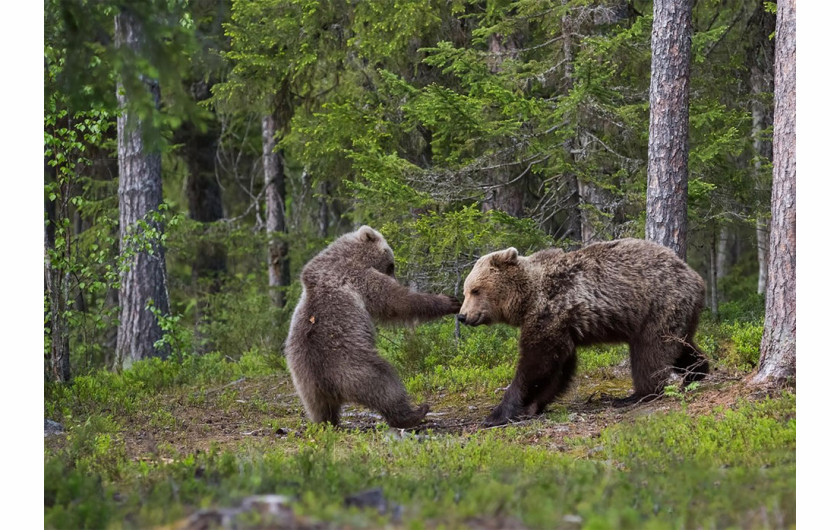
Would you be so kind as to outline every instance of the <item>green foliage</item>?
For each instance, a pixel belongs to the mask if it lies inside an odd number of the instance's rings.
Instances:
[[[601,369],[615,366],[630,358],[627,345],[609,344],[601,344],[587,347],[578,348],[578,371],[582,373],[594,372]]]
[[[380,225],[382,232],[393,248],[399,277],[418,283],[426,289],[440,290],[461,296],[463,281],[477,258],[486,253],[508,247],[514,242],[521,254],[526,255],[550,245],[551,240],[528,219],[517,219],[498,211],[481,212],[474,204],[460,209],[441,212],[433,211],[410,218],[403,217]]]
[[[45,113],[44,153],[47,172],[44,184],[45,206],[45,262],[50,268],[53,281],[45,291],[45,321],[50,322],[54,319],[66,321],[68,329],[59,326],[69,337],[72,371],[88,369],[102,364],[107,354],[99,340],[114,323],[116,307],[105,302],[105,294],[118,283],[116,202],[113,193],[117,183],[105,181],[93,170],[94,156],[109,149],[111,145],[107,138],[114,126],[113,114],[101,109],[71,114],[66,108],[64,97],[58,93],[47,97]],[[64,337],[54,337],[51,326],[45,329],[45,356],[54,340],[64,340]],[[92,227],[81,233],[73,226],[74,217],[89,220]]]
[[[66,420],[85,417],[107,411],[115,415],[127,415],[136,413],[148,404],[149,400],[161,392],[178,386],[190,386],[200,389],[208,384],[231,381],[243,377],[272,374],[283,368],[284,363],[268,357],[256,350],[243,352],[239,362],[231,362],[223,355],[216,353],[201,355],[185,355],[179,359],[175,358],[164,360],[155,357],[135,362],[131,368],[120,373],[101,370],[76,377],[70,385],[52,383],[45,385],[45,417]]]
[[[45,66],[49,75],[45,75],[45,99],[59,93],[72,113],[94,108],[116,109],[115,90],[119,79],[121,93],[127,96],[127,113],[129,126],[139,125],[143,132],[145,145],[161,149],[164,145],[165,133],[186,120],[200,123],[206,116],[193,102],[182,83],[182,74],[189,70],[187,57],[196,48],[195,28],[186,3],[180,0],[151,0],[120,2],[49,0],[45,5]],[[137,21],[141,34],[135,47],[121,46],[114,39],[115,18],[121,13],[131,14]],[[159,83],[163,94],[163,107],[158,107],[147,86],[149,79]],[[86,76],[79,76],[77,72],[87,72]]]
[[[45,515],[47,527],[65,527],[66,520],[78,527],[102,527],[128,520],[141,527],[167,524],[187,514],[184,507],[231,506],[249,494],[278,493],[293,496],[295,513],[337,525],[380,525],[389,522],[373,510],[356,511],[344,509],[344,496],[381,486],[388,501],[402,505],[402,523],[410,527],[432,524],[456,528],[477,520],[520,521],[530,527],[553,527],[566,516],[580,520],[586,528],[705,526],[762,527],[760,512],[788,527],[795,518],[795,397],[788,395],[694,417],[682,412],[658,413],[606,429],[599,438],[567,438],[568,447],[588,447],[585,458],[552,448],[552,440],[530,426],[486,430],[467,435],[427,433],[419,436],[395,437],[382,428],[363,431],[338,431],[329,426],[312,425],[275,442],[232,450],[212,449],[154,460],[129,460],[119,455],[114,471],[77,467],[72,462],[107,447],[105,433],[114,434],[114,427],[105,419],[75,428],[70,437],[86,441],[59,455],[45,455]],[[538,425],[544,429],[553,426],[550,421]]]
[[[737,409],[725,410],[719,408],[709,415],[692,418],[683,412],[641,417],[630,425],[622,425],[606,429],[602,434],[599,443],[603,443],[608,456],[625,463],[632,469],[642,466],[653,471],[664,471],[679,461],[696,460],[710,468],[746,465],[756,468],[792,464],[794,455],[790,450],[796,443],[795,396],[788,394],[780,399],[770,399],[751,405],[744,404]],[[649,444],[639,442],[643,440],[657,441]]]
[[[725,363],[737,368],[744,370],[749,370],[757,366],[760,356],[760,349],[761,341],[764,329],[764,319],[756,322],[748,322],[736,321],[730,324],[724,324],[721,326],[724,333],[731,337],[732,344],[732,348],[728,355],[724,360]]]

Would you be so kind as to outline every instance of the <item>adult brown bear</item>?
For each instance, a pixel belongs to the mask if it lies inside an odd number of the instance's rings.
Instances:
[[[430,409],[426,403],[414,409],[394,368],[377,354],[374,321],[419,321],[457,313],[461,302],[451,296],[417,293],[399,284],[394,277],[394,255],[381,233],[367,226],[363,226],[356,231],[343,235],[305,265],[301,275],[303,292],[294,312],[285,348],[285,352],[294,385],[311,421],[338,424],[342,403],[355,402],[380,412],[391,426],[405,428],[418,424]]]
[[[522,258],[514,248],[488,254],[479,259],[464,283],[465,300],[457,319],[469,325],[505,323],[521,328],[519,347],[520,354],[516,373],[501,402],[485,421],[486,426],[502,424],[517,418],[541,413],[569,384],[576,366],[576,346],[607,342],[629,342],[631,369],[635,393],[618,404],[634,402],[661,393],[671,370],[684,374],[684,381],[699,380],[709,372],[708,362],[694,342],[694,335],[704,302],[705,281],[670,249],[645,240],[624,239],[590,245],[580,250],[566,253],[558,249],[544,250]]]

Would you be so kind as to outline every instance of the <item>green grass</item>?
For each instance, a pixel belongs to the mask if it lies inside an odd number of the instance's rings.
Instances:
[[[350,527],[385,526],[459,528],[484,523],[505,526],[514,521],[533,528],[744,528],[793,527],[795,523],[796,395],[785,393],[761,400],[741,400],[728,407],[700,409],[673,398],[648,414],[616,417],[609,406],[593,413],[556,405],[539,420],[498,429],[434,430],[399,436],[381,423],[367,422],[362,430],[308,425],[282,365],[253,351],[234,363],[217,354],[174,361],[145,360],[122,374],[98,372],[77,379],[72,386],[46,385],[45,416],[63,422],[68,433],[45,442],[45,528],[143,528],[174,523],[201,508],[234,506],[249,494],[278,493],[292,496],[294,512],[302,518]],[[414,396],[477,421],[500,396],[495,389],[509,383],[516,357],[516,333],[507,328],[478,328],[454,341],[451,322],[409,330],[387,330],[380,342]],[[580,351],[579,379],[598,386],[615,365],[627,358],[625,346],[604,346]],[[398,521],[371,510],[346,509],[344,497],[379,486],[391,504],[403,507]],[[733,343],[727,327],[708,324],[722,343]],[[596,418],[611,419],[607,428],[579,429],[593,426]],[[690,402],[703,403],[703,387],[691,393]]]

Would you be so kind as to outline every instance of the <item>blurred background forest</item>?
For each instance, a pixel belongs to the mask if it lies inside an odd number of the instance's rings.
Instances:
[[[297,276],[303,264],[336,236],[366,223],[382,231],[396,253],[398,278],[421,290],[461,295],[462,280],[480,254],[514,245],[524,254],[552,245],[571,250],[594,241],[644,236],[651,66],[652,2],[643,0],[322,2],[303,0],[154,0],[139,2],[45,1],[44,99],[45,379],[64,380],[102,368],[124,368],[143,357],[217,353],[235,359],[250,351],[280,361],[289,317],[300,292]],[[712,316],[760,323],[764,310],[771,181],[775,4],[759,1],[697,1],[692,9],[688,174],[688,262],[707,279],[707,305]],[[120,274],[137,272],[135,305],[120,301]],[[121,219],[120,200],[136,215]],[[128,131],[126,145],[120,145],[117,131]]]

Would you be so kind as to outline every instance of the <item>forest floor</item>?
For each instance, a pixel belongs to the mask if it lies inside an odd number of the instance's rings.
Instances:
[[[307,424],[303,409],[288,373],[275,376],[244,377],[204,392],[203,401],[198,403],[183,391],[159,396],[159,405],[172,416],[164,413],[164,420],[152,410],[126,418],[122,432],[127,457],[136,460],[167,459],[166,453],[174,451],[182,455],[212,449],[234,449],[255,440],[261,440],[271,445],[284,438],[305,436]],[[732,409],[741,401],[755,401],[774,395],[773,391],[747,385],[743,379],[732,373],[714,375],[703,382],[702,390],[695,395],[663,396],[653,401],[626,407],[613,407],[612,398],[626,396],[632,387],[629,370],[618,367],[605,379],[583,376],[566,395],[562,397],[541,416],[490,429],[532,426],[531,444],[548,444],[554,449],[566,451],[571,449],[567,441],[598,437],[603,430],[618,423],[653,414],[681,411],[691,416],[708,415],[718,408]],[[359,406],[345,405],[339,430],[347,432],[383,430],[393,436],[421,435],[425,433],[467,436],[486,429],[481,423],[501,398],[504,388],[498,388],[490,395],[470,399],[467,392],[449,394],[442,391],[425,399],[432,407],[424,422],[415,428],[406,430],[388,429],[379,415]]]
[[[624,408],[614,408],[610,398],[626,396],[632,387],[626,362],[585,369],[576,378],[572,388],[541,416],[502,427],[482,428],[481,421],[501,398],[503,388],[477,384],[448,392],[445,385],[414,392],[416,400],[429,402],[432,411],[418,428],[406,431],[388,428],[378,416],[360,407],[346,406],[339,429],[309,424],[286,371],[216,359],[189,364],[153,361],[120,375],[105,373],[78,378],[72,387],[50,387],[45,398],[45,417],[63,422],[66,433],[45,438],[45,526],[49,528],[323,528],[391,527],[396,528],[658,528],[691,527],[788,528],[795,526],[795,393],[748,387],[745,373],[719,370],[690,391],[674,388],[658,400]],[[497,379],[476,369],[476,381]]]

